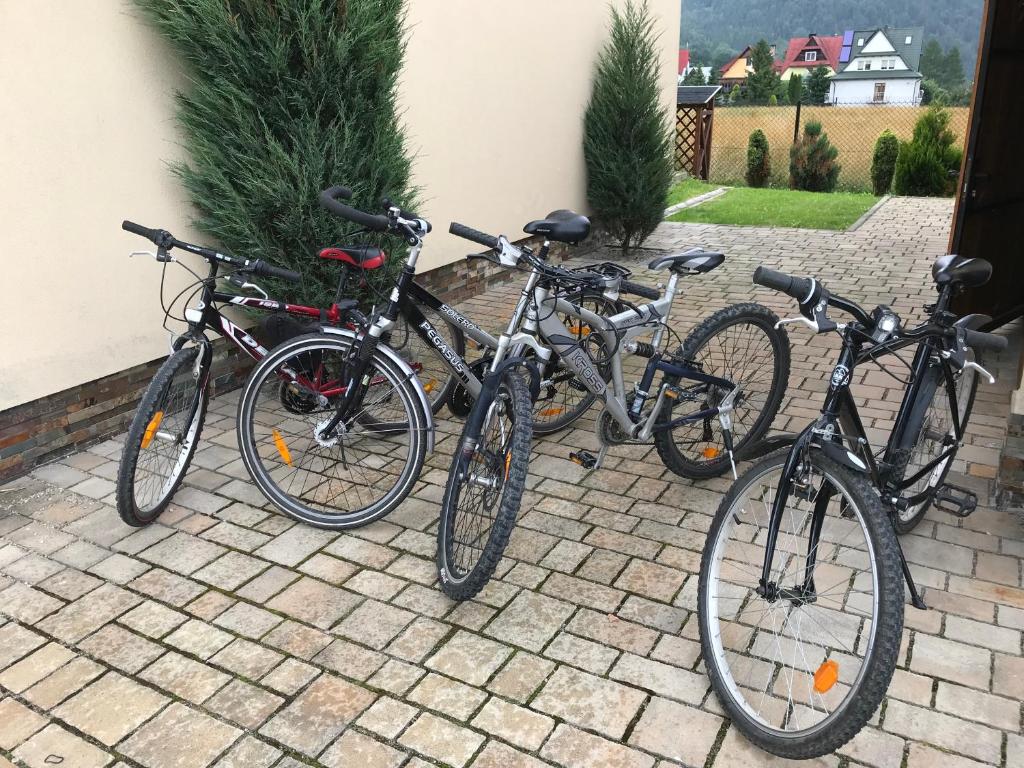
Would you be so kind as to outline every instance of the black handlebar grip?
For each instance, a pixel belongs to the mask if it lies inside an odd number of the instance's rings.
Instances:
[[[819,293],[819,288],[812,279],[795,277],[760,266],[754,271],[753,282],[764,287],[779,291],[797,300],[800,304],[804,304],[815,299],[815,294]]]
[[[498,238],[479,231],[456,222],[452,222],[448,231],[454,235],[482,245],[488,248],[495,249],[499,247],[500,242]]]
[[[652,300],[657,300],[662,296],[659,290],[636,283],[623,280],[620,284],[620,292],[631,294]]]
[[[169,247],[173,242],[173,236],[164,230],[158,229],[151,229],[127,220],[122,221],[122,229],[131,233],[139,235],[148,239],[159,247]]]
[[[964,335],[965,344],[977,350],[987,350],[1000,351],[1006,349],[1008,345],[1008,340],[1005,336],[977,331],[969,330],[965,330]]]
[[[257,261],[252,268],[253,273],[267,277],[276,278],[295,283],[301,282],[301,274],[293,270],[278,267],[262,261]]]
[[[346,199],[351,197],[351,190],[342,186],[333,186],[321,192],[319,198],[321,206],[336,215],[370,230],[384,232],[389,230],[390,222],[386,216],[368,214],[339,202],[336,198],[340,197]]]

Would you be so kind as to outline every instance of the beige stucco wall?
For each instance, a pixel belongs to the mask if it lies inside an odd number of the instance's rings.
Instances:
[[[126,259],[128,252],[146,243],[119,230],[123,217],[192,237],[185,194],[166,166],[182,156],[173,121],[173,91],[183,80],[170,52],[124,0],[0,0],[0,259],[0,410],[154,359],[166,353],[167,334],[160,329],[159,268],[152,260]],[[400,93],[426,216],[436,224],[420,263],[422,271],[460,258],[468,248],[446,232],[450,219],[515,236],[526,221],[559,207],[585,208],[581,129],[596,54],[604,38],[608,9],[592,0],[520,0],[514,3],[481,3],[476,0],[411,0],[409,50]],[[650,0],[663,28],[665,103],[670,116],[674,97],[679,0]]]

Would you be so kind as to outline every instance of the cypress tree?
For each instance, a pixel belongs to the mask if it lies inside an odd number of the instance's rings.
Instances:
[[[599,55],[591,97],[584,118],[584,153],[587,170],[587,196],[595,215],[605,224],[624,250],[638,246],[647,238],[662,219],[672,175],[671,142],[668,115],[662,105],[654,19],[646,3],[629,0],[621,11],[613,6],[609,40]]]
[[[410,182],[410,163],[396,111],[396,82],[405,51],[403,0],[134,0],[183,59],[190,80],[178,97],[178,115],[189,160],[174,167],[197,210],[196,226],[231,252],[299,270],[304,285],[272,284],[276,295],[319,305],[330,301],[338,278],[338,264],[316,258],[318,248],[342,242],[343,233],[356,227],[329,215],[317,205],[317,192],[338,182],[354,189],[353,206],[377,210],[384,194],[404,206],[415,204]],[[387,248],[402,249],[398,241],[389,237]],[[392,268],[400,264],[397,252],[389,261]]]

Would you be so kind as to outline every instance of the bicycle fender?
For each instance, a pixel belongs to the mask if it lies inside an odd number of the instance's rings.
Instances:
[[[426,431],[427,442],[426,447],[431,454],[434,450],[435,436],[435,425],[433,413],[428,397],[419,379],[408,363],[399,356],[393,349],[382,343],[377,346],[377,350],[380,352],[399,368],[402,373],[411,384],[418,398],[427,422]],[[323,333],[335,336],[343,336],[355,340],[357,335],[351,330],[331,326],[322,328]]]
[[[867,465],[860,457],[848,450],[840,443],[828,441],[821,443],[813,443],[812,446],[820,450],[829,458],[843,466],[856,472],[863,474],[868,474],[869,470]]]

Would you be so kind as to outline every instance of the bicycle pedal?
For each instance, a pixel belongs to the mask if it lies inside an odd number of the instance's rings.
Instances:
[[[969,516],[977,507],[978,499],[976,493],[960,486],[947,483],[937,488],[933,501],[936,508],[962,518]]]
[[[598,457],[585,450],[569,453],[569,460],[575,464],[589,470],[594,469],[598,463]]]

